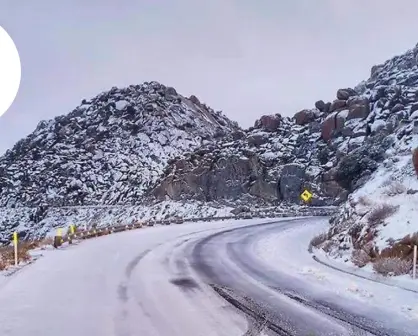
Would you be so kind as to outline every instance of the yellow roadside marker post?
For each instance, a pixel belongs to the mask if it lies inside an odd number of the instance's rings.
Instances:
[[[60,228],[58,228],[56,234],[54,238],[54,245],[53,243],[54,248],[58,248],[63,242],[62,233],[62,229]]]
[[[57,233],[58,238],[59,236],[59,241],[61,245],[63,242],[62,229],[63,228],[58,228]]]
[[[313,195],[308,190],[304,190],[304,191],[300,196],[304,202],[309,202],[312,198]]]
[[[70,245],[71,243],[72,245],[72,241],[74,237],[75,233],[75,229],[74,225],[70,225],[70,233],[68,241]]]
[[[13,235],[14,252],[15,256],[15,266],[19,265],[18,264],[18,233],[16,232],[14,232]]]

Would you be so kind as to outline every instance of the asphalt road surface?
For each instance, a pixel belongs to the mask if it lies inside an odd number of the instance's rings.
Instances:
[[[360,307],[337,296],[323,295],[313,290],[310,282],[288,273],[286,264],[301,262],[296,252],[294,261],[288,257],[291,246],[310,257],[302,238],[300,245],[291,243],[276,247],[278,265],[266,263],[254,253],[254,244],[273,235],[277,236],[296,229],[324,228],[325,218],[305,218],[294,220],[252,220],[212,223],[197,223],[148,228],[101,237],[61,250],[48,252],[33,264],[0,281],[0,334],[6,336],[85,336],[193,336],[290,335],[294,336],[361,335],[397,336],[418,335],[417,320],[392,316],[387,309],[367,308],[367,302]]]

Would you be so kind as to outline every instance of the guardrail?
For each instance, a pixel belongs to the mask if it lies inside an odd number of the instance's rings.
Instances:
[[[315,211],[308,211],[302,210],[292,213],[287,212],[263,214],[245,214],[233,216],[221,216],[181,218],[156,221],[151,220],[129,224],[121,224],[103,227],[101,228],[79,229],[73,234],[69,233],[61,237],[63,242],[71,241],[73,239],[88,239],[114,233],[146,227],[148,226],[163,225],[182,224],[186,222],[197,222],[202,221],[206,222],[211,221],[217,221],[262,218],[272,218],[304,216],[330,216],[336,209],[315,209]]]

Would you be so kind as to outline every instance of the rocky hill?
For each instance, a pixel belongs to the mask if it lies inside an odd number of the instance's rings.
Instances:
[[[295,114],[293,118],[285,118],[280,115],[264,116],[250,129],[227,134],[222,142],[210,143],[182,156],[168,166],[152,192],[159,199],[169,198],[176,200],[194,198],[202,200],[238,199],[252,197],[252,201],[300,203],[300,194],[306,188],[316,195],[312,201],[314,205],[322,205],[339,204],[346,199],[348,194],[363,184],[377,168],[379,163],[384,160],[386,150],[392,147],[396,139],[407,139],[411,127],[407,117],[415,111],[416,98],[413,79],[397,71],[402,80],[388,84],[382,72],[382,67],[373,67],[371,78],[354,89],[348,88],[338,90],[334,101],[326,103],[322,101],[315,102],[315,108],[303,110]],[[398,132],[398,138],[391,136],[394,132]],[[405,80],[408,85],[401,85]]]
[[[374,271],[386,275],[402,275],[410,272],[412,267],[413,246],[418,244],[418,225],[416,221],[418,214],[418,182],[417,177],[418,171],[418,46],[380,65],[373,67],[371,77],[359,86],[359,90],[371,103],[371,110],[366,120],[376,134],[375,139],[382,138],[382,142],[378,142],[372,149],[384,161],[378,164],[372,163],[374,172],[371,177],[350,195],[348,200],[331,219],[329,231],[314,238],[312,243],[324,251],[331,257],[359,267],[372,266]],[[350,153],[339,162],[346,162],[354,154]],[[355,161],[359,162],[364,161],[364,156],[357,156]],[[361,166],[353,161],[349,166],[354,167]]]
[[[53,120],[41,122],[33,133],[20,141],[0,159],[0,206],[12,207],[27,206],[32,207],[41,205],[56,206],[118,204],[138,204],[146,190],[152,186],[162,173],[169,160],[186,151],[192,150],[206,143],[212,143],[225,134],[239,129],[238,125],[221,114],[200,103],[196,97],[186,98],[178,94],[174,88],[164,86],[155,81],[121,89],[114,88],[89,100],[83,100],[82,104],[69,114],[57,117]]]
[[[243,130],[234,122],[203,104],[195,97],[185,98],[172,89],[154,81],[121,89],[116,88],[85,101],[68,115],[41,122],[33,133],[19,142],[0,159],[0,204],[3,215],[3,226],[10,230],[19,225],[28,228],[41,229],[48,216],[58,208],[76,206],[127,206],[150,207],[173,204],[193,204],[194,214],[205,207],[214,213],[223,208],[234,214],[254,208],[301,204],[300,193],[306,188],[314,194],[311,205],[339,205],[374,176],[394,152],[409,154],[418,125],[418,70],[417,61],[418,47],[372,68],[370,78],[355,87],[336,90],[336,99],[330,102],[316,101],[314,107],[297,112],[292,118],[275,115],[263,116],[249,129]],[[12,208],[26,209],[25,219],[18,224]],[[153,217],[165,216],[169,213],[159,208]]]

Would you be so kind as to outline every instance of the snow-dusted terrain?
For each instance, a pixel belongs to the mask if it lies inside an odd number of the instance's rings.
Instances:
[[[248,225],[248,221],[232,223],[197,223],[174,226],[149,228],[106,236],[57,251],[49,251],[35,263],[8,277],[0,277],[0,335],[11,336],[31,335],[36,336],[113,335],[117,336],[140,335],[177,335],[181,336],[210,335],[241,336],[247,329],[247,319],[238,313],[212,291],[210,287],[203,283],[195,283],[199,290],[187,291],[171,282],[182,276],[177,274],[170,258],[170,253],[174,245],[187,238],[193,238],[225,228]]]
[[[311,298],[321,298],[321,300],[328,300],[335,303],[344,302],[345,307],[351,307],[351,311],[364,317],[368,316],[376,318],[376,312],[381,311],[390,317],[390,324],[393,328],[396,325],[402,326],[404,318],[414,322],[418,317],[418,283],[414,283],[406,279],[400,279],[395,283],[388,282],[382,277],[371,278],[373,281],[340,272],[317,262],[313,259],[311,254],[307,253],[306,247],[313,235],[319,231],[326,228],[326,220],[318,220],[307,225],[299,225],[284,232],[268,235],[252,244],[252,252],[272,267],[279,265],[286,274],[306,284],[305,295]],[[412,290],[402,290],[402,286]]]
[[[418,228],[415,219],[418,184],[411,153],[418,147],[418,45],[406,52],[372,68],[370,77],[355,87],[336,89],[336,99],[330,102],[318,100],[314,107],[297,112],[291,119],[277,114],[260,117],[250,129],[243,130],[237,124],[192,96],[187,98],[161,83],[149,82],[124,88],[113,88],[83,102],[68,115],[41,122],[32,134],[20,141],[0,159],[0,244],[9,244],[12,231],[18,231],[21,239],[40,238],[55,228],[72,224],[83,226],[102,226],[135,221],[226,216],[249,217],[283,214],[298,215],[301,204],[300,193],[307,189],[314,195],[308,206],[340,206],[339,211],[332,217],[327,234],[316,239],[315,244],[331,257],[351,265],[363,266],[387,275],[409,274],[412,266],[412,246],[418,243]],[[415,164],[418,170],[418,149]]]
[[[386,275],[405,276],[409,277],[412,273],[413,259],[413,246],[418,244],[418,225],[416,219],[418,215],[418,181],[412,158],[411,149],[418,147],[418,136],[414,136],[408,147],[403,143],[398,143],[391,149],[387,151],[385,160],[367,183],[349,196],[349,200],[331,219],[331,227],[327,230],[326,237],[318,246],[321,252],[325,252],[332,260],[341,262],[350,267],[357,266],[364,268],[371,274],[378,273]]]
[[[147,188],[151,187],[162,173],[168,161],[186,150],[191,150],[208,141],[212,141],[226,132],[238,129],[237,125],[218,112],[212,110],[199,102],[196,98],[188,99],[180,95],[172,88],[164,86],[156,82],[151,82],[120,89],[116,87],[84,102],[68,115],[57,117],[53,120],[41,122],[33,133],[20,141],[0,159],[0,206],[36,206],[45,204],[55,206],[118,204],[136,204]]]
[[[326,226],[326,219],[303,219],[278,220],[271,219],[208,223],[197,223],[149,228],[106,236],[54,251],[48,251],[35,263],[22,269],[8,277],[0,278],[0,334],[9,336],[34,335],[44,336],[103,335],[115,336],[144,335],[218,336],[249,335],[339,335],[418,335],[416,328],[418,294],[362,280],[320,265],[312,260],[306,246],[312,234]],[[330,311],[324,308],[332,303],[334,308]],[[217,288],[218,296],[212,288]]]

